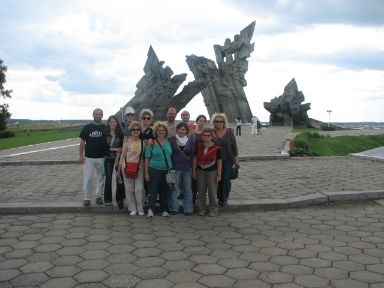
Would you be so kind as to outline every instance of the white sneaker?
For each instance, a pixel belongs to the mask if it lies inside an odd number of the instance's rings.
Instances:
[[[165,211],[165,212],[162,213],[162,216],[165,217],[169,217],[169,213]]]
[[[148,215],[148,218],[152,218],[154,215],[153,211],[150,209],[148,211],[147,217]]]
[[[143,212],[138,212],[139,217],[140,216],[144,216],[146,214]]]
[[[134,216],[138,213],[135,211],[131,211],[130,214],[130,216]]]

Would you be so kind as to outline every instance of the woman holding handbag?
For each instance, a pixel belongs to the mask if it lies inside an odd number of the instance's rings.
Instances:
[[[156,122],[153,128],[154,139],[153,144],[147,144],[145,151],[145,179],[148,183],[149,197],[149,201],[148,217],[150,218],[154,216],[156,206],[157,196],[159,193],[160,205],[160,211],[163,217],[168,217],[168,205],[171,187],[167,182],[166,176],[169,170],[173,168],[172,161],[171,162],[172,150],[171,145],[167,139],[168,129],[167,125],[162,122]]]
[[[218,185],[217,195],[218,201],[219,206],[226,208],[228,204],[227,203],[231,189],[231,176],[232,166],[236,164],[237,170],[240,166],[239,167],[238,149],[236,139],[234,134],[233,129],[228,127],[228,121],[226,115],[223,113],[216,113],[212,115],[211,122],[214,128],[212,140],[215,144],[219,146],[222,160],[222,171],[221,180]]]
[[[145,143],[140,139],[141,129],[141,123],[137,121],[134,121],[129,124],[130,135],[124,143],[122,148],[122,152],[120,160],[119,170],[124,171],[124,184],[126,188],[127,205],[131,216],[139,215],[144,216],[144,185],[143,178],[144,173],[142,157],[143,157],[143,152],[145,148]]]

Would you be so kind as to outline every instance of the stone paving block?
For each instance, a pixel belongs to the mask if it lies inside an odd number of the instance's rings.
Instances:
[[[285,265],[281,267],[281,272],[294,275],[306,275],[313,274],[313,269],[309,267],[301,265]]]
[[[105,287],[116,288],[120,288],[124,287],[125,288],[136,287],[136,286],[141,280],[134,275],[128,274],[122,275],[118,274],[120,275],[112,275],[107,279],[102,282],[107,286]]]
[[[29,263],[19,268],[23,273],[31,273],[44,272],[50,269],[54,265],[49,262],[32,262],[34,263]]]
[[[140,268],[135,271],[134,273],[138,278],[145,279],[156,279],[165,278],[169,272],[169,271],[161,267],[143,267],[145,268]]]
[[[121,274],[125,275],[132,274],[138,269],[139,269],[139,267],[131,263],[121,263],[117,264],[112,264],[108,266],[104,269],[104,271],[112,275],[116,275]]]
[[[248,267],[249,263],[249,261],[242,260],[238,259],[220,259],[217,264],[226,268],[243,268]]]
[[[344,287],[353,288],[369,288],[369,284],[358,281],[351,279],[341,279],[339,280],[332,280],[331,283],[332,286],[330,287],[341,288],[346,288]]]
[[[96,282],[100,282],[106,279],[109,275],[105,272],[102,270],[88,270],[86,271],[82,271],[75,275],[74,274],[74,279],[79,282],[82,283]]]
[[[139,267],[150,267],[161,266],[165,261],[165,260],[160,258],[154,257],[142,257],[144,258],[140,258],[135,261],[134,262],[135,265]]]
[[[300,285],[311,288],[312,287],[329,287],[330,285],[330,283],[328,279],[326,279],[313,275],[300,275],[296,277],[295,278],[294,282]]]
[[[162,267],[170,271],[176,271],[191,270],[195,265],[196,264],[187,260],[168,260]]]
[[[273,271],[269,272],[263,272],[259,275],[259,279],[260,279],[268,283],[274,284],[291,282],[293,278],[293,276],[289,274],[277,271]]]
[[[137,249],[133,249],[135,250],[131,253],[138,257],[144,257],[157,256],[161,254],[162,252],[163,251],[157,248],[139,248]]]
[[[260,273],[259,271],[255,271],[255,270],[244,267],[242,268],[230,268],[226,271],[225,275],[230,277],[236,280],[249,279],[256,279]]]
[[[15,269],[1,269],[0,272],[0,282],[2,282],[9,281],[14,278],[21,274],[21,272],[19,270]]]
[[[356,280],[361,281],[367,283],[384,282],[384,271],[381,271],[381,274],[376,273],[368,271],[354,271],[350,273],[350,278]]]
[[[83,270],[101,270],[110,265],[111,264],[103,259],[92,259],[90,260],[86,260],[79,263],[77,263],[77,266]]]
[[[135,260],[139,258],[135,255],[131,253],[114,253],[105,258],[108,262],[113,263],[131,263],[135,261]]]
[[[367,265],[367,270],[369,270],[369,271],[381,274],[384,274],[384,264],[375,264],[371,265]]]
[[[175,272],[170,272],[165,278],[173,283],[185,283],[183,284],[190,283],[196,283],[200,278],[201,276],[202,275],[193,271],[173,271]]]
[[[225,274],[223,273],[227,270],[225,268],[217,264],[199,264],[194,267],[193,268],[192,270],[203,275],[221,274]]]
[[[82,258],[90,260],[91,259],[102,259],[107,257],[111,255],[110,254],[108,251],[104,250],[88,250],[80,254],[80,255]]]
[[[315,268],[314,273],[316,275],[323,278],[328,279],[339,279],[348,278],[348,272],[344,270],[332,267],[326,267],[324,268]]]
[[[233,287],[235,280],[224,275],[205,275],[200,278],[199,282],[209,287]]]
[[[190,256],[189,255],[183,252],[179,251],[172,251],[168,252],[165,252],[160,255],[160,257],[168,261],[169,260],[181,260],[186,259]],[[159,251],[161,251],[160,249]]]
[[[367,255],[361,254],[363,255],[352,255],[348,258],[352,261],[363,264],[367,265],[372,264],[376,264],[380,263],[380,259],[377,257],[375,257]]]
[[[69,288],[76,287],[77,283],[78,284],[73,278],[69,277],[63,277],[61,278],[56,278],[50,279],[39,286],[39,287],[44,288],[49,288],[53,287],[58,288]]]
[[[72,265],[69,265],[65,266],[56,266],[45,272],[51,277],[71,277],[75,275],[81,271],[82,270],[78,267]]]
[[[307,259],[302,259],[300,260],[300,264],[308,267],[314,268],[329,267],[331,264],[331,262],[327,260],[316,258],[305,258]]]
[[[338,268],[347,271],[357,271],[364,270],[364,265],[353,261],[349,261],[350,260],[346,261],[337,261],[333,262],[333,266],[336,268]]]
[[[37,287],[46,282],[49,278],[46,274],[42,273],[25,273],[27,274],[22,274],[13,278],[10,282],[13,286],[18,287],[23,287],[27,286],[32,287]]]
[[[297,264],[299,263],[299,259],[296,258],[291,256],[285,255],[278,255],[276,256],[272,256],[269,261],[278,265],[290,265]]]
[[[139,282],[135,288],[168,288],[172,287],[173,283],[165,279],[144,279],[146,280],[142,280],[140,283]]]

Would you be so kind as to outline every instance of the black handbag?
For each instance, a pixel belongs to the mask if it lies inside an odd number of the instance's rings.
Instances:
[[[239,166],[234,164],[233,164],[231,168],[230,179],[233,180],[238,178],[239,172]]]

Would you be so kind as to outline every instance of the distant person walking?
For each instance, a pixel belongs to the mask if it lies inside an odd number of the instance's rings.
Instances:
[[[259,134],[260,134],[261,125],[260,121],[259,121],[258,117],[254,116],[253,116],[251,120],[252,122],[252,129],[251,133],[252,135]],[[259,126],[260,128],[258,128]]]
[[[83,206],[89,206],[91,202],[93,173],[96,169],[96,204],[103,205],[103,198],[105,182],[104,171],[104,157],[108,148],[105,135],[106,125],[102,124],[103,112],[100,108],[96,108],[93,112],[93,122],[85,125],[80,132],[79,159],[80,163],[83,164],[83,183],[84,197]]]
[[[236,136],[241,136],[241,133],[242,121],[239,116],[238,118],[237,116],[236,121]]]

